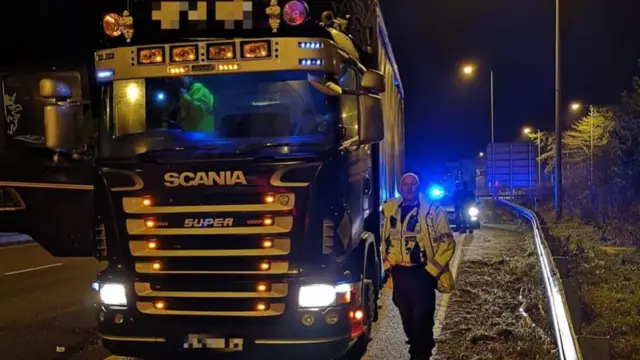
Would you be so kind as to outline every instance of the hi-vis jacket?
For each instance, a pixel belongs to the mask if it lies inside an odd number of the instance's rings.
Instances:
[[[427,271],[438,280],[438,290],[443,293],[451,293],[454,289],[454,280],[448,266],[455,250],[455,241],[447,217],[446,211],[438,204],[426,202],[421,196],[419,207],[411,211],[401,224],[401,205],[404,200],[400,197],[387,201],[383,206],[382,251],[385,270],[395,266],[424,266]]]

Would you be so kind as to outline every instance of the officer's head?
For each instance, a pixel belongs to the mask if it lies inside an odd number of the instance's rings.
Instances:
[[[418,176],[413,173],[407,173],[400,179],[400,192],[403,198],[403,199],[411,201],[419,199],[419,194],[420,182]]]

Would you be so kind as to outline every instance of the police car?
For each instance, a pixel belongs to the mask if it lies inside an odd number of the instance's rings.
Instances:
[[[456,216],[455,209],[451,194],[449,194],[441,187],[437,185],[434,185],[430,187],[428,194],[429,198],[440,203],[447,212],[449,222],[452,229],[456,231],[462,231],[459,221]],[[469,206],[465,209],[467,217],[468,225],[465,231],[470,233],[474,230],[480,228],[480,222],[479,218],[481,209],[479,200],[473,206]]]

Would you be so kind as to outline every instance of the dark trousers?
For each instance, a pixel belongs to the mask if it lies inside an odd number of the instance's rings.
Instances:
[[[469,226],[469,222],[468,213],[464,210],[466,210],[466,207],[456,207],[455,210],[457,226],[456,231],[464,231],[468,230]]]
[[[404,330],[410,346],[409,353],[419,359],[429,359],[435,344],[433,331],[436,302],[436,294],[437,280],[421,266],[406,267],[396,266],[392,268],[393,288],[393,302],[398,307]]]

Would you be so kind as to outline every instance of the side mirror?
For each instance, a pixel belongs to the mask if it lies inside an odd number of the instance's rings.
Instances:
[[[44,127],[46,147],[57,152],[70,153],[74,151],[76,147],[76,117],[75,109],[72,105],[66,104],[53,104],[51,105],[46,105],[44,109]]]
[[[384,138],[384,126],[381,100],[380,96],[374,95],[360,95],[359,100],[360,114],[358,128],[359,145],[368,145],[381,142]]]
[[[44,130],[46,147],[56,152],[71,153],[75,150],[77,137],[76,136],[76,107],[66,101],[71,98],[72,94],[70,87],[65,82],[48,79],[42,79],[40,82],[40,95],[44,98],[55,100],[53,103],[45,105],[44,110]]]
[[[41,80],[39,84],[40,92],[40,96],[47,99],[53,99],[59,101],[69,100],[72,96],[72,92],[68,84],[64,82],[46,78]]]
[[[375,94],[380,94],[385,92],[386,90],[384,75],[380,71],[374,70],[367,70],[362,77],[361,83],[361,87],[366,90]]]

